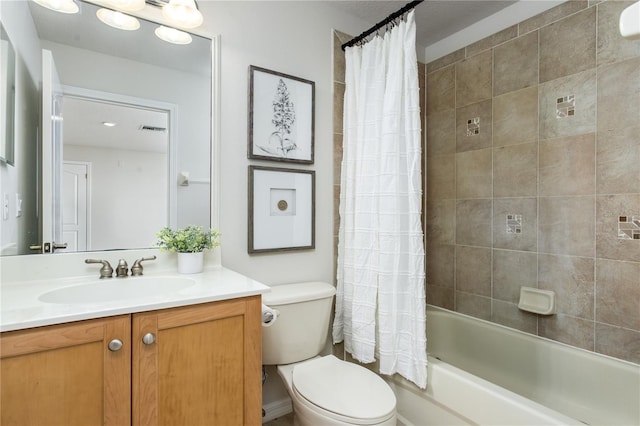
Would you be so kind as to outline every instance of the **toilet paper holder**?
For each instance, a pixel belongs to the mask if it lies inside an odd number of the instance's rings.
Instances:
[[[280,312],[276,309],[269,308],[269,307],[263,304],[262,305],[262,326],[264,327],[268,327],[272,326],[274,322],[275,322],[280,314]]]

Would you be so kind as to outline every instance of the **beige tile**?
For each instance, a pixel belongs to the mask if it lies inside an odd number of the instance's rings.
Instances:
[[[294,417],[294,413],[290,413],[285,415],[268,422],[262,424],[265,426],[294,426],[295,424]]]
[[[492,98],[492,51],[486,51],[466,60],[459,62],[455,65],[456,73],[456,107],[459,108],[485,100]]]
[[[606,324],[596,323],[596,337],[595,348],[596,352],[615,357],[621,359],[636,363],[640,363],[640,332],[612,326]]]
[[[491,321],[496,323],[532,334],[536,334],[537,330],[537,315],[519,310],[517,304],[514,304],[494,299],[492,308]]]
[[[455,198],[455,154],[443,155],[429,157],[427,161],[427,199],[448,199]]]
[[[517,304],[519,300],[520,292],[520,288],[524,286],[529,287],[537,287],[537,253],[529,252],[505,250],[499,250],[493,249],[493,275],[492,298]]]
[[[594,288],[595,284],[594,275],[595,260],[593,258],[540,254],[538,258],[538,288],[545,290],[553,290],[556,294],[556,307],[557,313],[590,320],[594,320]]]
[[[460,152],[492,147],[492,102],[490,99],[485,101],[456,109],[455,117],[456,121],[456,152]],[[477,127],[477,134],[472,130]]]
[[[539,326],[538,335],[567,344],[584,349],[594,351],[594,335],[595,323],[592,321],[560,314],[550,316],[541,316],[539,319]]]
[[[503,199],[494,199],[493,204],[493,247],[512,250],[531,251],[537,251],[537,198],[507,198]],[[521,225],[520,232],[508,232],[507,221],[507,215],[521,215]]]
[[[446,288],[454,288],[455,247],[454,245],[447,245],[435,243],[428,239],[427,249],[426,264],[427,271],[426,275],[427,287],[431,285]]]
[[[455,311],[478,318],[486,320],[491,320],[491,299],[488,297],[482,296],[456,291],[455,296]]]
[[[345,57],[344,53],[341,48],[341,46],[344,42],[341,39],[339,32],[334,30],[333,55],[333,78],[335,82],[345,82]]]
[[[618,224],[620,216],[633,216],[640,217],[640,194],[628,194],[624,195],[605,195],[596,197],[596,256],[600,258],[634,261],[640,261],[640,240],[626,239],[622,239],[618,238]]]
[[[593,69],[539,85],[539,136],[540,140],[562,137],[595,132],[596,106],[596,71]],[[573,116],[558,117],[557,111],[558,107],[557,99],[574,95],[575,107]],[[600,115],[601,109],[599,105],[598,110]]]
[[[531,142],[536,142],[538,135],[538,90],[536,86],[512,92],[493,98],[493,146],[496,147]]]
[[[342,146],[343,139],[343,135],[334,133],[333,138],[333,175],[334,177],[333,182],[336,186],[340,184],[341,176],[341,170],[343,154],[343,144]]]
[[[455,110],[452,109],[431,114],[427,118],[427,154],[430,156],[435,155],[454,154],[456,149],[456,135]]]
[[[590,195],[595,193],[595,178],[594,174],[595,160],[595,134],[591,133],[576,136],[540,141],[539,154],[539,195],[543,196],[566,195]]]
[[[445,67],[461,60],[465,58],[465,49],[463,48],[449,54],[435,60],[427,64],[426,72],[431,73],[441,68]]]
[[[542,27],[561,19],[585,8],[588,7],[588,2],[584,0],[570,0],[520,23],[519,24],[519,34],[524,34]]]
[[[640,262],[627,262],[602,259],[597,259],[596,270],[596,321],[640,331]]]
[[[525,144],[513,145],[495,148],[493,150],[493,191],[494,197],[512,197],[535,196],[537,191],[537,167],[538,143],[527,143]]]
[[[453,310],[455,305],[455,292],[454,288],[447,287],[443,287],[432,285],[428,285],[426,289],[426,297],[427,303],[432,305],[441,307],[447,309]]]
[[[597,132],[597,158],[596,179],[597,185],[596,190],[598,194],[615,194],[640,192],[640,126]]]
[[[343,83],[334,82],[333,111],[333,127],[334,133],[343,133],[344,102],[345,84]]]
[[[451,199],[443,200],[428,200],[427,207],[427,237],[430,242],[441,244],[455,244],[455,200]]]
[[[456,204],[456,244],[486,247],[491,247],[491,239],[492,203],[490,199],[475,199],[471,200],[458,200]]]
[[[590,8],[540,29],[540,82],[545,82],[581,72],[595,67],[596,55],[596,8]]]
[[[640,121],[640,110],[638,106],[640,95],[640,57],[598,68],[597,96],[598,108],[597,126],[599,132],[611,130],[617,130],[628,127],[637,126]]]
[[[427,75],[427,115],[443,111],[455,109],[455,66],[450,66]]]
[[[536,31],[510,41],[495,48],[494,53],[493,71],[494,75],[493,90],[493,96],[498,96],[510,92],[525,88],[534,86],[538,84],[538,32]]]
[[[485,50],[492,48],[508,41],[518,36],[518,28],[517,24],[516,24],[470,45],[466,47],[466,57],[471,57]]]
[[[631,40],[623,38],[620,34],[619,29],[619,20],[621,12],[627,7],[635,2],[633,1],[617,1],[607,1],[598,5],[598,19],[597,62],[598,66],[604,65],[640,56],[640,40]]]
[[[462,152],[456,154],[456,198],[490,198],[492,193],[492,149],[488,148],[472,151]]]
[[[491,248],[473,247],[457,245],[455,249],[455,268],[456,290],[469,293],[491,297],[491,261],[492,255]]]
[[[578,197],[539,197],[539,221],[538,236],[539,252],[543,253],[593,257],[595,242],[594,222],[595,200],[593,196],[582,196]]]

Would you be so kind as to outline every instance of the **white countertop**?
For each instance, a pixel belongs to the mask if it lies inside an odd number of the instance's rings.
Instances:
[[[49,303],[39,300],[40,296],[55,290],[87,283],[107,286],[114,283],[118,285],[127,284],[135,285],[139,277],[113,278],[99,280],[96,276],[8,283],[2,283],[0,287],[0,328],[1,332],[89,319],[217,301],[262,294],[270,291],[269,287],[240,274],[220,266],[208,268],[200,274],[183,275],[171,272],[157,272],[142,276],[148,283],[154,276],[167,281],[169,276],[182,280],[189,279],[194,281],[186,287],[177,291],[133,297],[128,299],[87,303]]]

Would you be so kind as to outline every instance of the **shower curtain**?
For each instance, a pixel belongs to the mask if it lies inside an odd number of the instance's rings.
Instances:
[[[341,172],[340,219],[338,255],[336,310],[333,329],[333,342],[344,341],[345,349],[357,360],[368,364],[378,359],[381,374],[399,373],[422,388],[426,388],[426,345],[424,243],[421,224],[421,135],[414,14],[412,10],[406,17],[382,37],[376,37],[365,45],[346,48],[343,157]]]

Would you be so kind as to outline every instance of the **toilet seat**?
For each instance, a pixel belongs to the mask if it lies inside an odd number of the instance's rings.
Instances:
[[[396,399],[393,392],[384,380],[374,373],[361,366],[340,360],[332,355],[316,358],[298,365],[293,369],[292,386],[294,392],[303,403],[315,411],[333,419],[347,423],[364,425],[382,423],[395,415]]]

